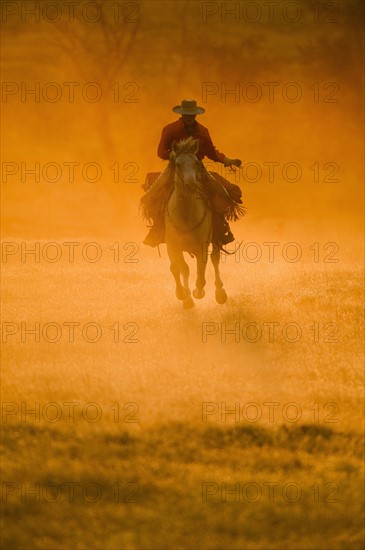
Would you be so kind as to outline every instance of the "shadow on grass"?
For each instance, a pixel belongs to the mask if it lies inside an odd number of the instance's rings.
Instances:
[[[253,425],[196,425],[180,422],[172,422],[143,430],[137,434],[124,431],[118,433],[91,431],[83,432],[75,426],[68,426],[67,430],[63,427],[25,423],[5,424],[2,428],[2,440],[4,449],[10,452],[24,451],[28,446],[31,448],[38,445],[57,448],[66,448],[70,446],[85,445],[86,441],[93,441],[91,449],[116,450],[121,449],[129,455],[134,452],[141,453],[148,450],[150,454],[162,454],[171,451],[182,459],[185,454],[207,449],[228,450],[233,447],[237,448],[282,448],[312,452],[324,452],[329,449],[342,452],[351,450],[358,456],[362,456],[361,436],[357,433],[339,431],[327,426],[317,424],[283,425],[275,429]]]

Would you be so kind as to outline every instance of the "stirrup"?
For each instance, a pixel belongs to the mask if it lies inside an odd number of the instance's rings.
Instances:
[[[156,228],[156,227],[153,226],[145,238],[143,242],[143,244],[153,247],[155,247],[164,242],[164,238],[163,237]]]
[[[232,232],[230,230],[222,236],[221,241],[222,245],[225,245],[230,243],[234,241],[235,239],[235,238]]]

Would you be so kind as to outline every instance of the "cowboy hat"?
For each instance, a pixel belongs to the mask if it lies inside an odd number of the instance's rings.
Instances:
[[[192,115],[203,114],[205,111],[205,109],[201,107],[197,106],[197,102],[194,100],[182,100],[180,105],[173,107],[172,111],[183,115]]]

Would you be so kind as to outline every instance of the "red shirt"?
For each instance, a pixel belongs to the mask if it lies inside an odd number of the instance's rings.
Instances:
[[[213,161],[223,163],[226,156],[215,148],[212,142],[208,129],[196,121],[191,129],[187,129],[181,116],[181,118],[174,122],[169,124],[163,128],[161,137],[157,153],[159,157],[165,160],[169,160],[169,155],[172,149],[172,144],[173,140],[178,141],[182,139],[185,139],[191,136],[199,140],[199,149],[196,156],[201,160],[206,156]]]

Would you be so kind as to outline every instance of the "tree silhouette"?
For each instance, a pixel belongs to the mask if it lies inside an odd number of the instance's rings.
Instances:
[[[105,156],[116,159],[116,146],[112,136],[110,120],[115,91],[113,84],[121,77],[125,83],[125,76],[128,60],[132,58],[133,45],[137,42],[140,27],[139,12],[139,2],[132,2],[123,6],[130,6],[128,13],[118,13],[114,10],[105,8],[105,4],[100,19],[94,22],[84,21],[80,15],[82,8],[77,11],[78,16],[73,21],[61,20],[54,24],[53,44],[68,56],[78,75],[86,82],[95,82],[102,88],[103,99],[95,104],[96,127],[102,139],[102,145]],[[80,5],[85,5],[87,0],[83,0]],[[133,14],[130,8],[133,7]]]

